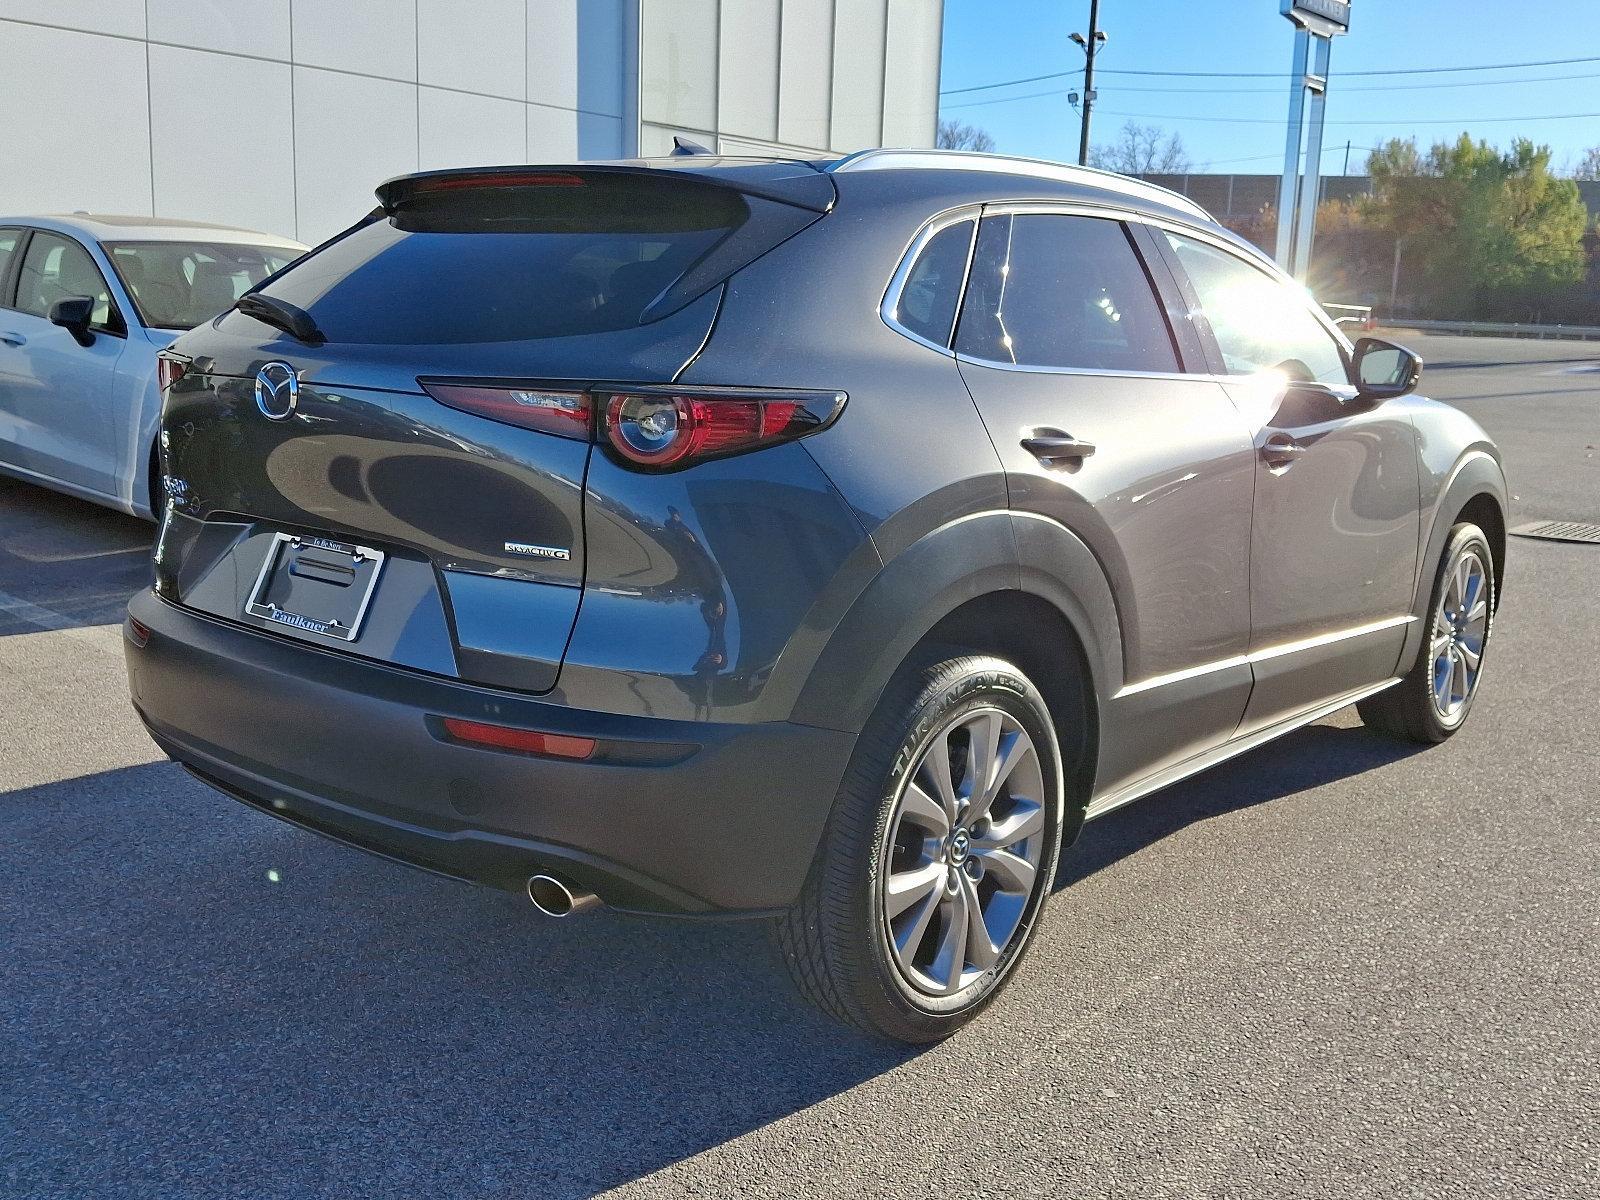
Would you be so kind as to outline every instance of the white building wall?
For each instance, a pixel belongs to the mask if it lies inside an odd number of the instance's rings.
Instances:
[[[315,243],[341,230],[372,208],[375,184],[395,174],[439,167],[618,157],[633,152],[635,120],[631,105],[637,0],[0,0],[0,213],[93,211],[183,217],[255,228]]]
[[[640,144],[642,154],[666,154],[677,134],[724,152],[844,153],[875,146],[932,146],[935,138],[944,0],[643,0],[641,55]]]
[[[314,243],[342,230],[372,207],[375,184],[395,174],[450,166],[565,161],[666,153],[676,132],[728,152],[846,152],[874,145],[932,145],[935,131],[943,0],[0,0],[0,215],[82,210],[185,218],[245,226]]]

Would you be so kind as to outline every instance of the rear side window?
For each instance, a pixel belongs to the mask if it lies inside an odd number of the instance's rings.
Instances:
[[[306,310],[329,341],[362,344],[408,344],[498,342],[598,333],[638,326],[645,309],[710,251],[742,225],[750,212],[743,197],[729,190],[675,181],[639,181],[636,176],[556,175],[550,179],[571,181],[528,186],[442,188],[409,198],[393,213],[361,226],[288,269],[260,290]]]
[[[19,274],[16,305],[19,310],[40,317],[48,317],[51,308],[59,300],[76,297],[89,297],[95,301],[90,324],[95,328],[110,331],[121,322],[113,315],[110,294],[104,279],[89,252],[74,240],[52,233],[37,231],[28,246]]]
[[[948,227],[935,234],[922,248],[898,293],[892,317],[905,330],[940,347],[948,347],[953,330],[973,234],[973,221],[967,220]]]
[[[1173,341],[1152,285],[1122,223],[1115,220],[1053,214],[1023,214],[983,219],[956,339],[956,350],[967,357],[1021,366],[1168,373],[1180,370]]]

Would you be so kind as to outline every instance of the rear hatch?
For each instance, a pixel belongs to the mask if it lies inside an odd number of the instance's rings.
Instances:
[[[675,169],[637,165],[443,172],[397,179],[379,188],[380,210],[261,285],[258,298],[181,337],[171,351],[184,372],[168,389],[163,415],[164,475],[173,501],[157,552],[158,589],[180,604],[324,647],[483,683],[539,692],[554,686],[584,580],[583,489],[593,442],[582,394],[596,384],[671,382],[707,341],[727,276],[816,219],[832,203],[832,182],[805,164],[704,163]]]

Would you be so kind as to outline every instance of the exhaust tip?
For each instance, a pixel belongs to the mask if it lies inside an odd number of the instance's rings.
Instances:
[[[545,915],[554,918],[562,918],[598,907],[601,903],[598,897],[592,893],[578,889],[551,875],[537,874],[529,877],[527,884],[528,897],[536,909]]]

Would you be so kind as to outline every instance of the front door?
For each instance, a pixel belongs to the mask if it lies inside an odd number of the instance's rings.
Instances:
[[[1165,237],[1209,324],[1227,389],[1248,421],[1257,457],[1251,560],[1251,659],[1256,681],[1243,729],[1259,728],[1392,677],[1411,620],[1420,515],[1416,432],[1402,405],[1361,402],[1349,382],[1347,349],[1304,292],[1218,243],[1170,232]],[[1327,385],[1323,388],[1295,389],[1298,382]]]
[[[112,410],[113,374],[127,340],[102,275],[86,249],[74,240],[53,232],[34,231],[16,271],[12,307],[0,309],[0,443],[6,443],[13,467],[110,498],[119,495],[117,430],[124,425]],[[92,344],[81,346],[69,331],[50,322],[47,315],[56,300],[84,295],[96,299]]]
[[[1241,719],[1251,682],[1244,656],[1249,634],[1248,579],[1253,457],[1248,431],[1221,385],[1202,375],[1187,375],[1166,311],[1129,226],[1116,218],[1024,207],[1012,212],[990,212],[982,220],[955,342],[960,369],[1007,471],[1011,508],[1063,524],[1090,546],[1105,569],[1116,597],[1122,627],[1125,677],[1102,724],[1099,795],[1226,741]]]

